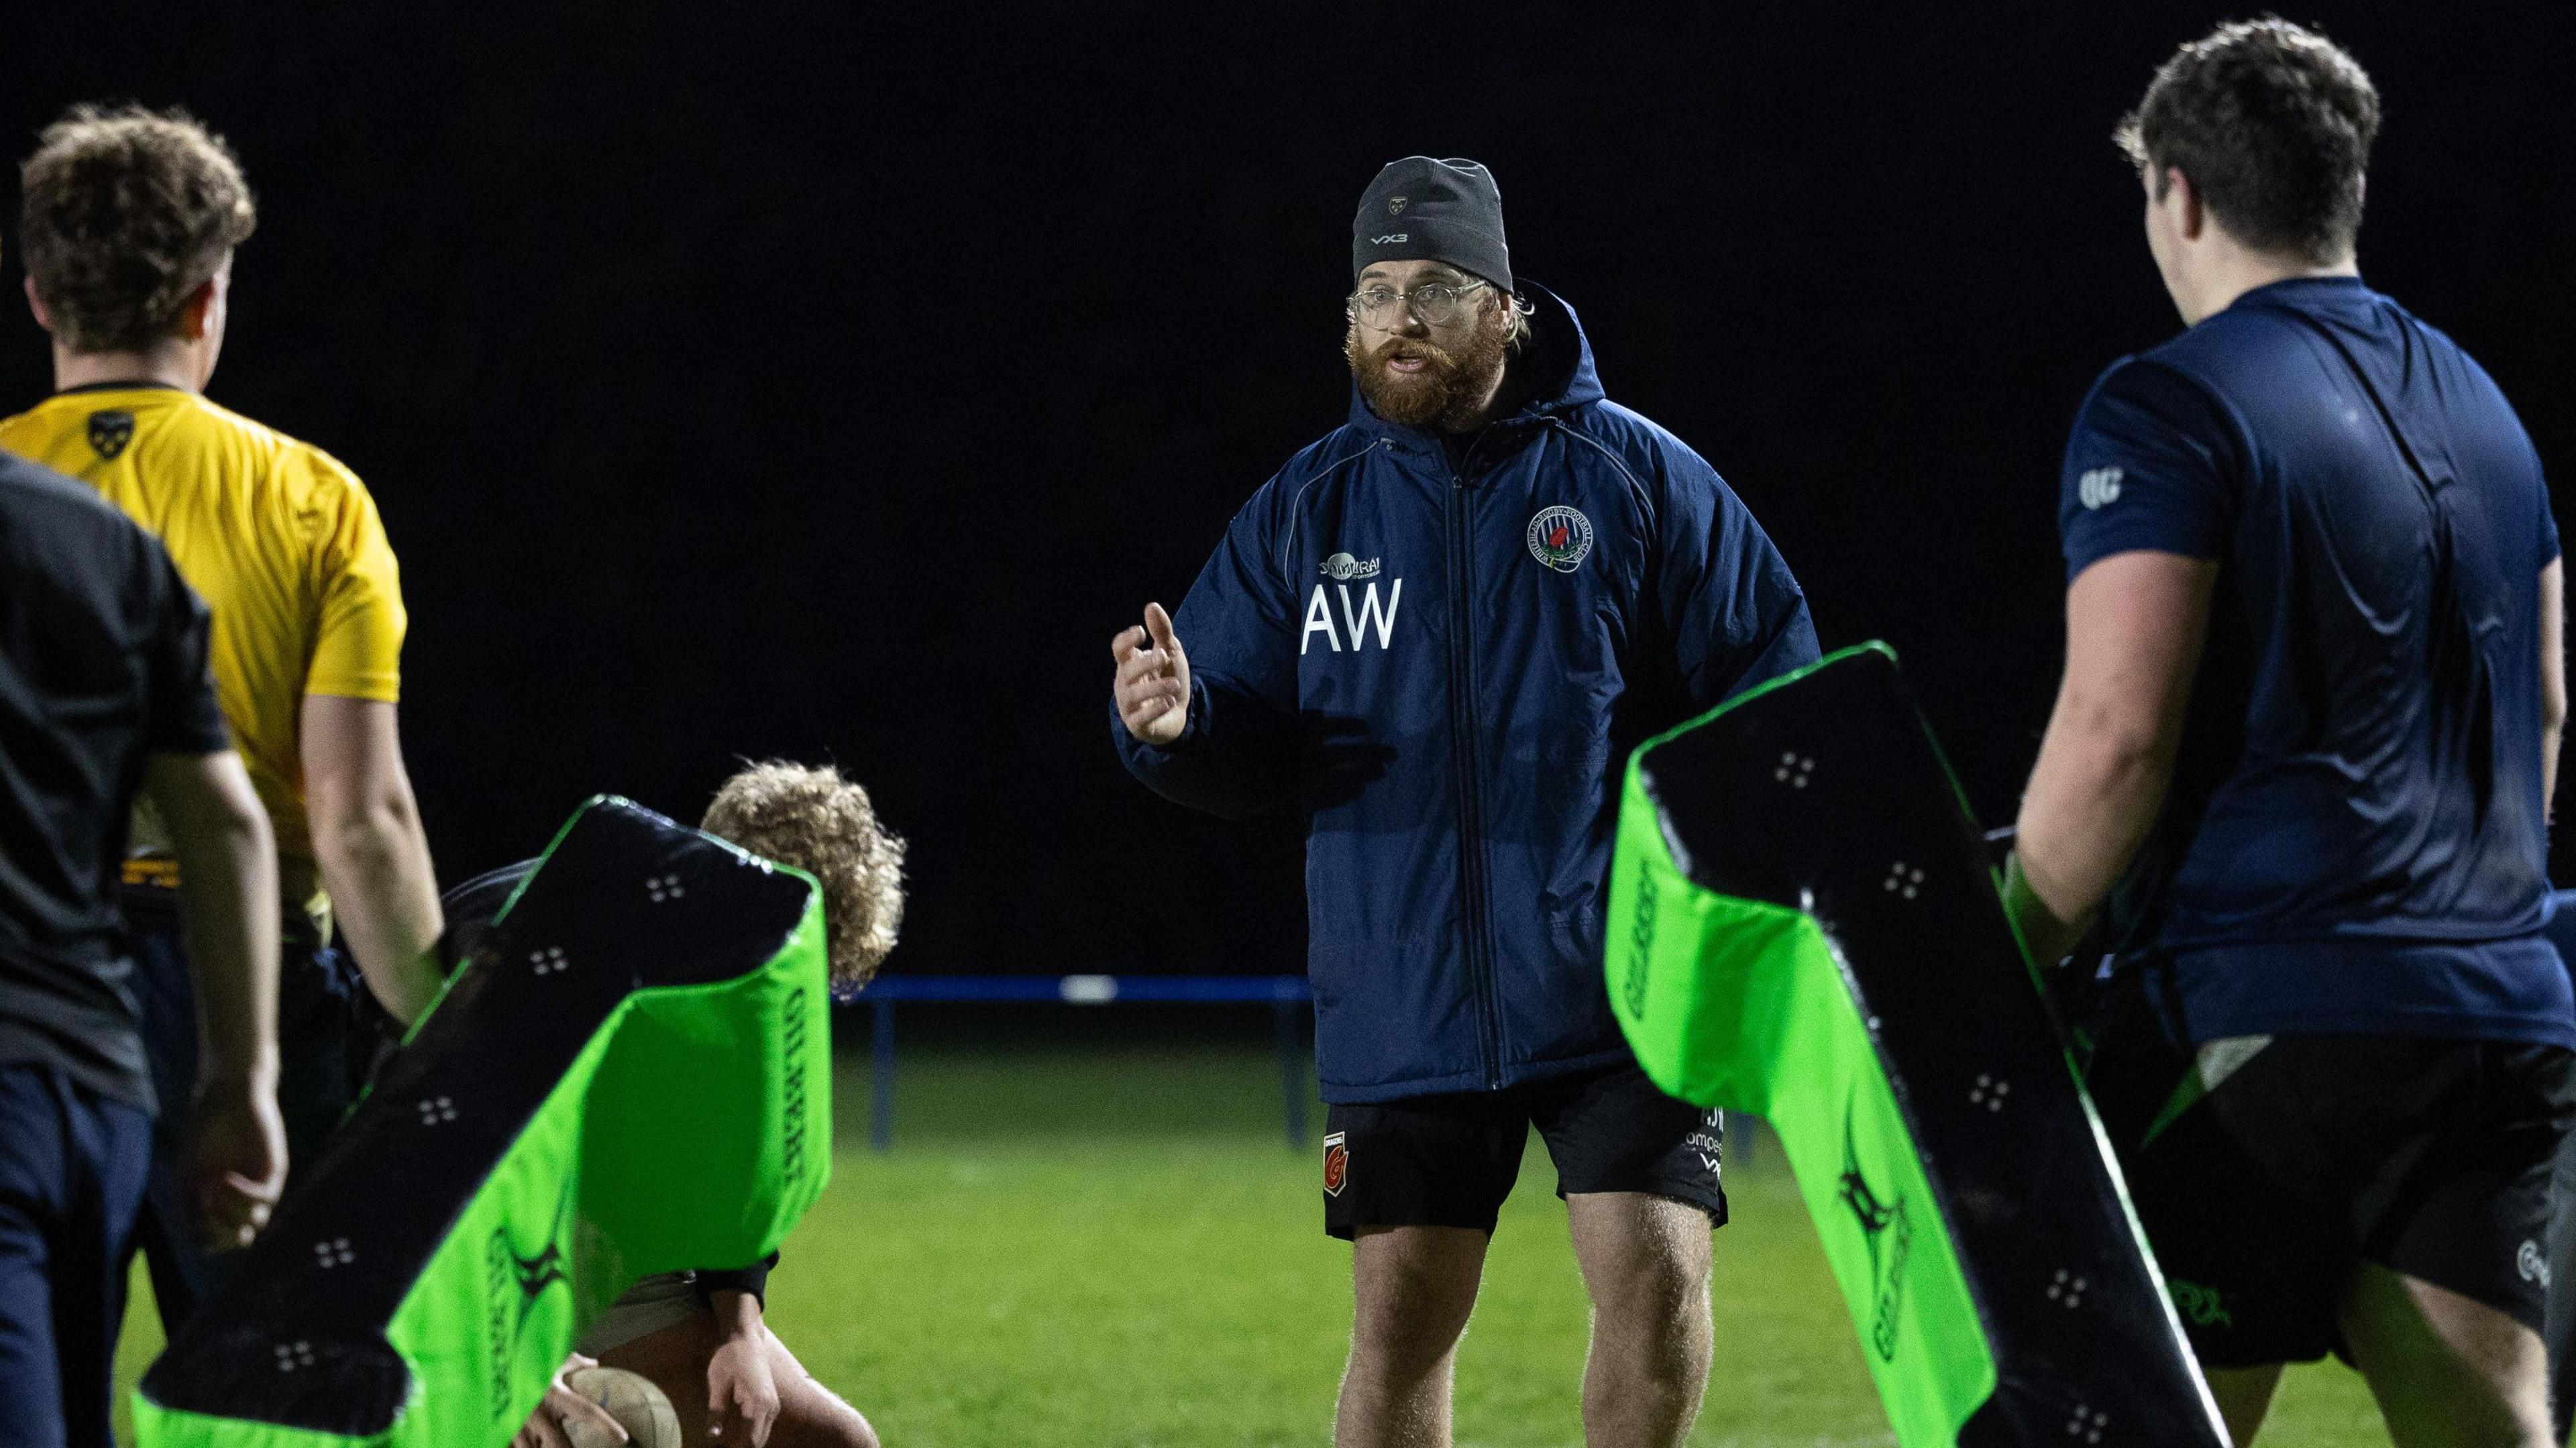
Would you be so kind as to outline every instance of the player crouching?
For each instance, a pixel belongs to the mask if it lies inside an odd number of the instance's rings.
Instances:
[[[577,1338],[575,1358],[645,1376],[669,1398],[686,1442],[785,1448],[877,1448],[878,1439],[864,1416],[811,1376],[763,1319],[765,1284],[777,1254],[746,1268],[657,1274],[640,1279]],[[867,792],[834,769],[773,762],[750,766],[727,780],[704,815],[702,829],[764,858],[805,870],[821,883],[832,985],[856,987],[869,979],[895,942],[901,915],[904,842],[880,827]],[[465,931],[482,931],[535,864],[527,862],[481,876],[452,892],[445,901],[453,944],[471,950]],[[567,1448],[566,1417],[603,1421],[597,1408],[565,1387],[562,1377],[513,1441],[514,1448]]]

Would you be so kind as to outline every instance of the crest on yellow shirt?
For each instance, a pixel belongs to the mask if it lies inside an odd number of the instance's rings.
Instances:
[[[131,412],[120,410],[102,410],[90,413],[87,425],[87,435],[89,443],[102,460],[112,460],[122,452],[132,438],[135,420]]]

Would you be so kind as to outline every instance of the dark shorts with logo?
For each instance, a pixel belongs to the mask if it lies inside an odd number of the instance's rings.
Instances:
[[[1720,1182],[1720,1115],[1662,1094],[1633,1062],[1611,1067],[1490,1092],[1444,1094],[1328,1108],[1323,1160],[1327,1233],[1348,1240],[1363,1228],[1426,1225],[1494,1231],[1501,1204],[1513,1188],[1533,1125],[1542,1136],[1558,1174],[1558,1195],[1641,1191],[1697,1206],[1718,1226],[1726,1221],[1726,1200]]]
[[[2318,1034],[2239,1038],[2196,1053],[2171,1041],[2150,1021],[2107,1023],[2088,1078],[2139,1214],[2195,1350],[2206,1366],[2228,1368],[2347,1355],[2337,1309],[2360,1264],[2369,1263],[2457,1292],[2540,1330],[2549,1276],[2547,1235],[2552,1158],[2576,1114],[2576,1055],[2556,1046],[2435,1037]]]

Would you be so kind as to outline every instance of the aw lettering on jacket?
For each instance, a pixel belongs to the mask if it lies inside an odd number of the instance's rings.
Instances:
[[[1376,579],[1382,561],[1374,558],[1362,564],[1347,552],[1334,552],[1320,568],[1339,594],[1341,626],[1337,631],[1326,583],[1316,583],[1306,610],[1299,654],[1306,655],[1319,632],[1335,653],[1347,648],[1356,652],[1373,632],[1379,650],[1389,649],[1402,590],[1402,578],[1391,579],[1382,606]],[[1363,590],[1355,603],[1350,584],[1361,579]]]

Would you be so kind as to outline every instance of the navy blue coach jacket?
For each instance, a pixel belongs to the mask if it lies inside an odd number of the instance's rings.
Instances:
[[[1112,721],[1128,769],[1166,798],[1228,817],[1296,802],[1306,814],[1310,957],[1322,1094],[1335,1103],[1494,1088],[1630,1059],[1606,1000],[1601,922],[1621,766],[1635,743],[1818,655],[1803,593],[1771,542],[1711,466],[1667,431],[1604,398],[1580,324],[1562,300],[1532,286],[1534,336],[1515,366],[1530,402],[1454,459],[1438,433],[1381,421],[1355,393],[1348,423],[1293,457],[1240,511],[1175,616],[1192,675],[1189,725],[1171,747],[1146,746]]]

